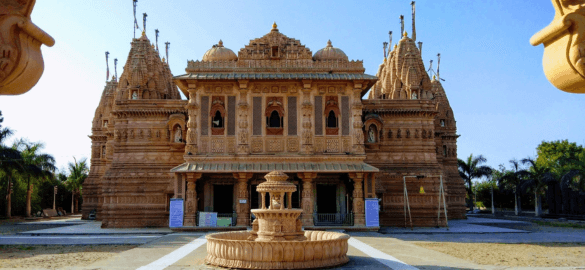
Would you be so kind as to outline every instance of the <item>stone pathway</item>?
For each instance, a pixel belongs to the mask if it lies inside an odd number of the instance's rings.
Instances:
[[[520,221],[499,220],[483,218],[469,218],[468,220],[450,221],[450,228],[417,228],[413,231],[402,228],[390,228],[383,230],[384,234],[373,232],[350,232],[348,255],[350,259],[350,263],[334,269],[536,269],[534,268],[511,268],[500,266],[477,265],[469,261],[451,256],[415,245],[411,241],[504,243],[561,242],[585,242],[585,233],[581,230],[573,230],[555,229],[544,231],[534,229],[532,224]],[[10,235],[0,236],[0,244],[57,244],[61,245],[92,244],[141,244],[141,246],[121,253],[110,258],[79,269],[208,269],[219,269],[204,264],[206,253],[205,233],[174,233],[167,228],[111,229],[101,229],[99,222],[76,223],[70,220],[70,226],[33,230]],[[543,269],[580,269],[574,267],[566,268],[542,268]]]

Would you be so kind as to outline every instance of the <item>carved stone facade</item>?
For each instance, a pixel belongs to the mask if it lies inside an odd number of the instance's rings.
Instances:
[[[250,210],[260,208],[264,203],[255,189],[265,174],[276,169],[289,174],[289,181],[297,186],[296,192],[287,195],[287,203],[303,210],[300,218],[304,227],[324,225],[322,217],[335,216],[335,222],[347,226],[365,227],[365,200],[382,198],[381,225],[402,225],[402,202],[394,199],[402,196],[402,175],[425,174],[425,191],[431,195],[439,184],[436,175],[442,174],[445,181],[450,217],[463,217],[464,186],[456,171],[456,145],[455,122],[443,89],[438,81],[430,81],[420,59],[420,52],[406,36],[390,56],[408,64],[400,64],[392,59],[384,61],[397,67],[384,69],[396,73],[399,67],[410,75],[378,73],[379,78],[365,74],[362,61],[350,61],[344,52],[330,44],[314,54],[298,40],[282,35],[275,24],[270,32],[261,38],[251,40],[237,55],[222,44],[216,45],[205,54],[204,61],[189,61],[184,75],[177,76],[169,83],[170,71],[144,36],[133,41],[129,61],[118,85],[107,83],[115,89],[108,119],[95,117],[99,121],[108,120],[108,133],[96,128],[92,137],[93,151],[106,145],[106,165],[92,163],[92,177],[88,184],[92,192],[84,206],[84,213],[95,208],[105,227],[168,226],[168,201],[173,197],[185,200],[185,226],[198,226],[197,212],[217,212],[232,219],[232,225],[245,226],[252,224]],[[420,199],[417,193],[410,208],[423,214],[415,225],[435,226],[437,206],[429,196]],[[161,204],[119,203],[121,197],[148,197]],[[409,98],[415,91],[420,99],[382,98],[384,93],[402,92]],[[402,85],[400,90],[387,88],[387,78],[393,78],[395,85]],[[445,145],[450,156],[439,156],[435,151]],[[178,100],[175,83],[189,100]],[[151,89],[147,97],[158,100],[142,101],[144,89]],[[371,87],[372,93],[369,100],[361,100]],[[107,107],[103,101],[98,108],[99,112],[105,111]],[[411,84],[395,83],[400,78]],[[423,80],[422,86],[414,86],[417,80]],[[150,81],[148,74],[159,74]],[[435,209],[433,220],[430,210]],[[153,87],[166,84],[166,88]]]

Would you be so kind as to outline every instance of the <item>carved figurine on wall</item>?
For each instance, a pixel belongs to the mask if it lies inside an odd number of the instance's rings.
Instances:
[[[182,130],[180,126],[176,126],[175,131],[174,138],[174,142],[182,142]]]
[[[412,92],[411,99],[415,100],[418,99],[418,96],[416,92]]]
[[[544,44],[543,65],[544,72],[550,83],[560,90],[572,93],[585,93],[585,0],[551,0],[555,11],[555,15],[552,22],[546,27],[537,33],[530,39],[530,43],[534,46]]]
[[[131,99],[133,100],[137,100],[138,99],[138,95],[137,91],[133,91],[132,94]]]
[[[371,143],[375,143],[376,141],[375,135],[376,133],[375,129],[375,125],[370,125],[369,129],[368,142]]]

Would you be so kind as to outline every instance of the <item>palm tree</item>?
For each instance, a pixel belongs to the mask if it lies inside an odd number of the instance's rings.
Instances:
[[[492,203],[492,214],[496,215],[495,214],[495,210],[494,191],[494,185],[496,185],[505,174],[506,173],[506,169],[504,165],[500,164],[498,170],[492,170],[492,173],[489,178],[490,180],[491,193]]]
[[[15,172],[22,172],[22,168],[21,164],[22,158],[19,151],[10,147],[6,146],[5,142],[7,138],[13,134],[12,130],[6,127],[3,128],[1,125],[4,119],[0,110],[0,172],[6,177],[7,181],[7,193],[6,200],[7,198],[6,209],[6,217],[9,218],[11,217],[11,187],[13,176]]]
[[[515,215],[521,214],[521,207],[520,188],[521,184],[524,179],[526,175],[524,171],[521,169],[520,163],[517,159],[513,159],[509,161],[512,166],[512,170],[506,172],[503,176],[499,181],[499,185],[504,187],[500,189],[506,189],[510,190],[514,193],[515,205]]]
[[[472,153],[465,161],[458,159],[458,168],[460,176],[464,179],[467,185],[467,190],[469,198],[468,203],[470,210],[473,210],[472,194],[472,180],[480,178],[485,176],[486,177],[491,174],[492,170],[489,166],[479,166],[479,165],[488,161],[481,155],[474,157]]]
[[[521,184],[521,189],[524,193],[528,188],[532,188],[535,196],[535,216],[539,217],[542,213],[542,209],[541,196],[544,192],[548,184],[556,180],[553,174],[550,170],[550,168],[540,165],[533,159],[529,157],[521,160],[522,164],[526,165],[530,165],[530,169],[521,171],[525,179]]]
[[[22,161],[24,169],[23,175],[27,180],[26,216],[31,217],[31,201],[33,185],[34,180],[45,179],[52,176],[53,172],[56,170],[54,157],[52,155],[41,153],[40,152],[45,146],[41,143],[31,143],[21,139],[22,140],[17,141],[15,145],[17,149],[22,149]]]
[[[68,164],[69,170],[69,176],[67,177],[66,186],[72,193],[72,197],[71,214],[75,213],[77,206],[75,203],[75,195],[80,193],[83,183],[88,176],[89,170],[87,164],[87,160],[84,158],[78,162],[74,156],[74,162]]]

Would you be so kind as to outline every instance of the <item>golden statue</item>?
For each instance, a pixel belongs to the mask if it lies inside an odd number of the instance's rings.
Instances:
[[[50,47],[54,45],[55,42],[53,38],[38,27],[32,22],[30,16],[36,0],[8,0],[0,2],[0,94],[5,95],[15,95],[24,93],[28,91],[37,83],[41,76],[44,69],[44,65],[40,46],[44,44]]]
[[[544,44],[543,66],[544,72],[548,80],[556,87],[561,90],[572,93],[585,93],[585,0],[552,0],[553,7],[555,8],[555,15],[552,22],[546,27],[537,33],[530,39],[530,43],[534,46]]]

